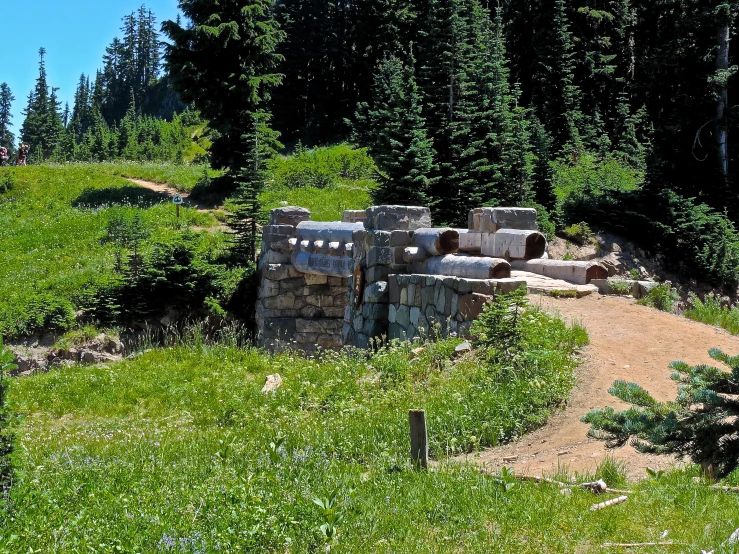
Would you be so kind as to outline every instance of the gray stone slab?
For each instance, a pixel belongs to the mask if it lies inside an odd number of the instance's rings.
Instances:
[[[377,265],[391,265],[394,261],[394,249],[387,247],[380,247],[374,246],[369,248],[367,255],[367,266],[370,267]]]
[[[310,211],[304,208],[293,206],[288,206],[271,210],[270,217],[270,225],[284,225],[297,226],[299,223],[310,220],[311,216]]]
[[[423,228],[431,227],[431,220],[430,209],[425,207],[393,206],[375,206],[367,209],[367,219],[365,222],[365,227],[371,229],[392,231],[397,230],[412,230]]]
[[[400,325],[405,328],[410,324],[410,308],[407,306],[401,306],[397,309],[395,321]]]
[[[380,281],[371,284],[364,289],[363,302],[368,303],[386,303],[389,299],[389,289],[388,282],[384,281]]]
[[[406,247],[412,244],[413,238],[413,231],[405,230],[397,230],[391,232],[391,236],[389,246],[394,247]]]

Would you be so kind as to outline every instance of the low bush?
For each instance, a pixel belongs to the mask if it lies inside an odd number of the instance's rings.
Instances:
[[[638,384],[616,381],[608,392],[633,407],[617,412],[612,408],[594,410],[584,417],[583,421],[591,424],[591,436],[608,442],[610,446],[621,446],[629,442],[640,451],[661,454],[676,454],[681,457],[689,457],[695,463],[701,465],[709,478],[729,476],[739,465],[739,437],[736,432],[739,410],[739,356],[731,357],[714,348],[708,354],[729,367],[729,371],[705,365],[690,366],[682,361],[671,362],[670,367],[673,371],[671,378],[679,383],[678,396],[674,402],[659,402]]]
[[[9,350],[5,349],[0,340],[0,512],[6,503],[8,492],[13,480],[13,467],[11,461],[11,456],[13,452],[13,434],[10,426],[12,417],[12,413],[8,405],[8,394],[9,384],[8,373],[17,368],[13,362],[14,356]]]
[[[632,284],[631,282],[618,279],[608,279],[609,290],[611,294],[620,295],[627,295],[631,294],[632,290]]]
[[[739,334],[739,308],[735,305],[727,306],[723,305],[720,297],[713,293],[707,294],[702,301],[696,294],[691,292],[689,295],[689,301],[690,307],[684,313],[685,317],[700,322],[721,327],[735,335]]]
[[[565,227],[560,233],[563,237],[568,239],[581,245],[583,245],[594,240],[594,233],[588,224],[584,222],[581,222]]]
[[[344,181],[360,181],[373,179],[377,168],[365,149],[355,149],[348,145],[344,144],[336,146],[311,149],[305,149],[299,144],[292,156],[279,156],[271,161],[269,171],[272,178],[273,186],[277,188],[292,188],[311,187],[319,189],[338,184]]]
[[[674,308],[675,303],[681,299],[679,294],[670,281],[665,281],[651,289],[647,295],[637,302],[641,305],[653,307],[666,312],[672,312]]]

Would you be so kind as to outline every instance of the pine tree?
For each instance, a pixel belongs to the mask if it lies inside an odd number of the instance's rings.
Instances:
[[[467,217],[464,207],[467,201],[459,184],[467,179],[457,172],[460,157],[467,147],[465,138],[469,131],[469,122],[465,113],[472,91],[470,74],[480,59],[478,10],[474,9],[478,4],[477,0],[431,0],[428,5],[421,33],[422,40],[416,51],[418,62],[418,85],[423,94],[424,108],[423,112],[429,136],[432,140],[435,153],[435,162],[438,172],[430,190],[431,206],[436,220],[447,224],[462,223]]]
[[[648,392],[638,385],[617,380],[609,392],[621,400],[633,405],[630,409],[617,412],[612,408],[594,410],[584,417],[583,421],[591,424],[591,436],[608,441],[609,447],[620,446],[630,442],[638,451],[661,454],[676,454],[681,457],[690,457],[694,463],[701,464],[708,477],[724,477],[739,467],[739,356],[729,356],[717,349],[712,349],[708,354],[715,360],[729,366],[730,372],[706,365],[690,366],[680,360],[669,365],[674,372],[671,379],[679,382],[678,396],[674,402],[657,402]]]
[[[260,112],[263,105],[269,101],[272,90],[281,82],[282,76],[275,71],[281,59],[275,50],[284,37],[273,17],[271,0],[236,0],[226,3],[215,3],[208,0],[182,0],[179,7],[188,19],[186,27],[171,20],[161,26],[172,42],[166,46],[166,63],[173,86],[181,95],[184,101],[193,104],[210,122],[210,126],[220,134],[211,147],[212,163],[216,166],[238,169],[244,165],[240,153],[242,137],[250,131],[251,114]]]
[[[35,159],[42,160],[50,157],[54,150],[62,127],[61,122],[60,106],[56,94],[56,89],[51,90],[48,84],[44,57],[47,52],[42,47],[39,51],[39,74],[33,91],[29,94],[27,107],[24,112],[25,118],[21,131],[21,140],[31,145],[34,153]]]
[[[0,84],[0,146],[4,147],[10,151],[14,146],[15,138],[9,128],[12,126],[12,103],[15,99],[7,82]]]
[[[484,205],[519,205],[531,199],[533,160],[531,149],[526,111],[516,106],[517,94],[511,90],[501,14],[499,10],[492,21],[486,16],[477,16],[479,21],[479,51],[483,54],[471,71],[471,81],[469,98],[465,105],[467,125],[463,129],[458,141],[466,146],[460,156],[458,171],[464,178],[460,185],[465,202],[460,205],[461,217],[472,208]]]
[[[392,56],[381,62],[376,73],[372,104],[360,103],[357,109],[354,140],[369,147],[369,152],[383,173],[385,179],[375,195],[375,201],[381,204],[392,204],[425,206],[427,202],[427,193],[433,166],[433,149],[426,133],[425,123],[421,115],[421,97],[415,81],[413,62],[405,65],[396,57]]]
[[[581,139],[580,132],[581,118],[580,105],[581,97],[580,90],[575,81],[575,67],[573,39],[568,18],[565,0],[555,0],[551,2],[543,0],[539,5],[536,17],[537,35],[535,68],[532,79],[532,102],[548,132],[552,137],[555,151],[558,151],[568,143],[577,146]]]
[[[283,147],[277,140],[277,134],[269,128],[270,115],[264,112],[249,114],[248,128],[240,143],[244,149],[239,156],[243,163],[235,178],[238,187],[233,200],[236,207],[230,219],[230,225],[233,230],[234,238],[232,251],[241,262],[252,263],[256,261],[257,245],[260,214],[259,196],[266,184],[268,162],[276,153],[277,148]]]

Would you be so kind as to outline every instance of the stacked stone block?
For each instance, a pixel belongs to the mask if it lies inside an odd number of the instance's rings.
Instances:
[[[378,206],[367,209],[364,221],[365,230],[354,231],[353,240],[354,244],[353,253],[354,262],[361,273],[362,286],[360,291],[361,297],[357,297],[357,285],[353,277],[350,284],[349,303],[346,311],[343,332],[344,344],[366,349],[374,338],[388,337],[388,279],[391,274],[407,273],[409,267],[404,258],[404,250],[413,244],[414,230],[431,227],[430,208],[401,206]]]
[[[291,262],[296,236],[296,227],[301,223],[310,219],[310,212],[301,208],[288,207],[272,210],[270,225],[263,227],[262,246],[259,265],[260,281],[256,314],[260,345],[270,350],[277,350],[288,347],[293,347],[310,352],[319,348],[330,349],[340,348],[343,344],[341,333],[347,299],[348,278],[343,277],[306,273],[297,270]]]

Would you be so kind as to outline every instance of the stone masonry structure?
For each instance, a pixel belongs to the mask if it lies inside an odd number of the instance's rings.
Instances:
[[[312,222],[308,210],[289,206],[272,211],[270,225],[264,228],[259,267],[261,279],[257,311],[257,322],[261,345],[273,349],[291,346],[307,351],[338,348],[345,345],[368,348],[374,338],[409,340],[437,333],[456,333],[463,337],[492,296],[526,286],[531,291],[582,296],[598,290],[590,281],[608,277],[606,268],[594,262],[562,262],[548,259],[546,237],[537,231],[535,210],[524,208],[481,208],[470,211],[467,229],[433,228],[428,207],[376,206],[363,211],[346,211],[342,222]]]

